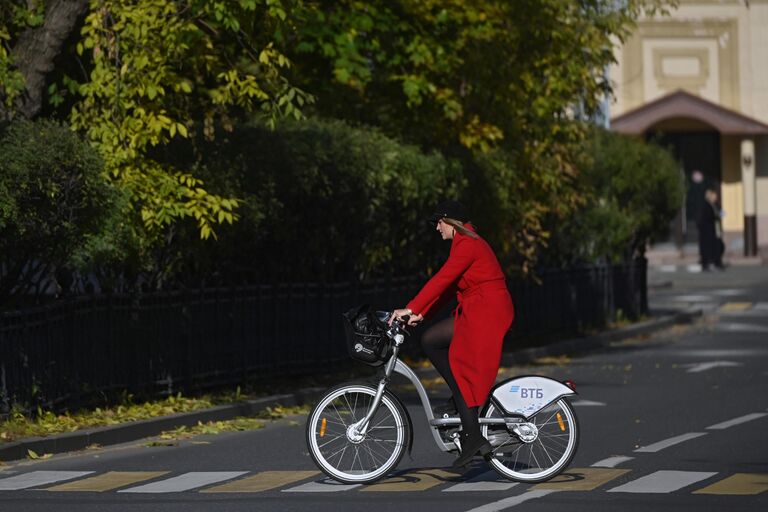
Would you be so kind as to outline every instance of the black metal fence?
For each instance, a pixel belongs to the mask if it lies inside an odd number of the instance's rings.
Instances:
[[[367,303],[384,310],[404,305],[424,281],[419,278],[404,278],[360,284],[303,284],[237,287],[146,294],[141,296],[96,296],[73,299],[29,310],[0,313],[0,415],[12,404],[73,407],[102,394],[111,395],[124,391],[132,393],[155,394],[242,382],[249,378],[325,371],[329,364],[347,359],[340,314],[356,304]],[[511,282],[510,287],[516,307],[516,319],[509,338],[565,336],[606,325],[620,310],[631,319],[647,311],[645,261],[627,265],[599,266],[540,273],[540,284]]]

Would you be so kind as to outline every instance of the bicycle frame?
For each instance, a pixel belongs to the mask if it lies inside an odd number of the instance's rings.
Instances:
[[[375,397],[365,417],[355,424],[355,429],[361,434],[365,434],[372,418],[379,406],[383,395],[393,373],[403,375],[413,384],[418,394],[434,440],[439,449],[446,452],[456,450],[456,445],[452,443],[446,443],[439,434],[438,427],[449,426],[458,426],[462,424],[459,417],[442,418],[435,418],[427,392],[419,379],[412,369],[397,357],[401,346],[404,341],[404,335],[398,332],[390,336],[393,341],[393,352],[385,366],[383,375],[378,384]],[[497,424],[504,425],[508,423],[524,422],[524,418],[479,418],[479,419],[480,424]]]

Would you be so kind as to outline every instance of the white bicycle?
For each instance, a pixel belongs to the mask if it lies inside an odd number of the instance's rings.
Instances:
[[[387,387],[394,372],[405,376],[417,390],[434,440],[439,449],[446,452],[461,451],[460,438],[461,423],[459,417],[446,414],[439,418],[434,416],[428,395],[415,373],[397,357],[407,334],[402,323],[396,322],[387,327],[390,312],[376,312],[370,322],[379,325],[365,333],[356,332],[347,316],[348,344],[352,357],[373,366],[381,366],[383,371],[377,385],[364,382],[345,383],[331,388],[319,401],[308,416],[306,431],[309,452],[316,465],[328,476],[342,483],[367,484],[382,478],[395,469],[407,449],[411,450],[413,439],[412,421],[405,406]],[[499,383],[493,388],[479,418],[482,433],[494,449],[487,459],[493,469],[507,479],[529,483],[546,481],[557,475],[567,467],[577,450],[579,435],[578,421],[567,397],[576,394],[572,386],[547,377],[531,375],[509,379]]]

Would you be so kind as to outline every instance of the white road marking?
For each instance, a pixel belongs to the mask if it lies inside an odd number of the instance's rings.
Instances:
[[[519,495],[484,505],[469,510],[466,512],[496,512],[510,508],[530,500],[542,497],[558,491],[550,490],[532,490]]]
[[[233,472],[190,472],[171,478],[139,486],[117,491],[120,493],[164,493],[181,492],[232,479],[247,473],[247,471],[235,471]]]
[[[768,333],[768,327],[760,325],[755,324],[735,323],[719,323],[714,326],[715,331],[728,332],[739,332],[762,333]]]
[[[634,457],[624,456],[614,456],[599,461],[591,465],[591,467],[596,467],[613,468],[622,463],[634,459]]]
[[[721,290],[712,291],[711,293],[715,295],[728,297],[742,295],[747,291],[744,289],[723,289]]]
[[[73,479],[88,475],[93,473],[93,471],[33,471],[35,472],[25,473],[0,480],[0,491],[7,490],[20,490]]]
[[[675,265],[669,264],[667,265],[662,265],[657,269],[661,272],[668,273],[672,273],[677,271],[677,266]]]
[[[706,371],[714,368],[721,367],[735,367],[742,366],[744,364],[730,361],[709,361],[711,362],[695,363],[687,364],[681,366],[688,368],[687,373],[696,373]]]
[[[712,297],[708,295],[679,295],[675,296],[671,296],[667,298],[679,302],[708,302],[712,301]]]
[[[443,490],[443,492],[459,492],[490,491],[505,491],[519,484],[501,478],[495,471],[488,471],[469,480],[469,481],[457,484]]]
[[[706,435],[708,434],[704,432],[694,432],[677,436],[648,445],[634,450],[634,452],[645,453],[654,453],[669,447],[686,441]]]
[[[708,430],[722,430],[737,425],[751,421],[763,417],[768,416],[768,413],[752,413],[737,418],[716,424],[707,427]]]
[[[716,472],[700,472],[680,471],[662,470],[629,482],[620,486],[608,490],[607,492],[646,493],[670,493],[711,477],[717,474]]]
[[[758,302],[753,305],[753,309],[761,310],[764,311],[768,312],[768,302]]]
[[[282,490],[282,492],[341,492],[350,490],[361,486],[361,484],[342,484],[332,479],[328,478],[320,481],[311,482],[287,489]]]
[[[701,350],[672,350],[667,353],[671,354],[682,355],[689,357],[748,357],[768,355],[768,349],[703,349]]]
[[[570,404],[577,407],[590,406],[606,406],[606,403],[596,401],[584,400],[578,400],[573,402]]]

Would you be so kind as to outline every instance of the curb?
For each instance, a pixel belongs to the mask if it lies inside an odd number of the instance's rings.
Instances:
[[[191,427],[201,422],[230,420],[240,416],[252,416],[274,405],[295,406],[316,400],[326,390],[323,388],[306,388],[290,394],[273,395],[253,400],[218,406],[197,411],[176,414],[117,425],[99,427],[45,437],[33,437],[0,446],[0,461],[10,461],[24,459],[28,456],[27,450],[31,450],[40,455],[82,450],[94,444],[104,446],[128,442],[155,436],[165,431],[184,426]]]
[[[316,400],[324,392],[325,388],[305,388],[292,393],[269,396],[253,400],[218,406],[203,410],[177,414],[117,425],[99,427],[45,437],[34,437],[0,446],[0,461],[13,461],[27,458],[29,449],[39,454],[59,453],[82,450],[94,444],[105,446],[129,442],[158,435],[162,432],[184,426],[193,426],[200,422],[229,420],[241,416],[252,416],[274,405],[295,406]],[[589,352],[609,346],[613,342],[651,333],[679,324],[691,323],[703,314],[701,309],[689,309],[678,313],[664,316],[588,337],[562,341],[545,346],[524,349],[502,355],[501,365],[528,364],[541,357]]]

